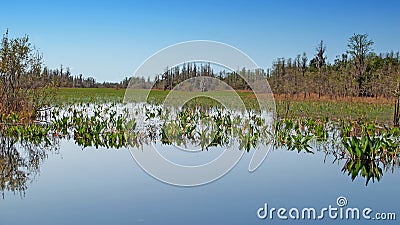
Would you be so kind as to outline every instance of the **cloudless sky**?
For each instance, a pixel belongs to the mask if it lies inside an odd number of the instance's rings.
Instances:
[[[139,65],[147,58],[160,49],[179,42],[193,40],[214,40],[234,46],[252,57],[261,68],[271,67],[272,61],[278,57],[292,58],[305,51],[309,59],[313,58],[316,45],[322,40],[326,43],[328,60],[332,62],[336,56],[346,51],[348,38],[354,33],[367,33],[375,43],[373,47],[376,52],[400,51],[400,1],[341,0],[253,1],[158,1],[154,0],[140,1],[116,1],[0,1],[0,31],[3,35],[8,28],[11,37],[19,37],[26,34],[43,55],[45,64],[50,68],[69,67],[73,75],[93,76],[99,81],[119,81],[132,75]]]

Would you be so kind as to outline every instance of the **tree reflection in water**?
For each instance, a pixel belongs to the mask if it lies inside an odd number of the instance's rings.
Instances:
[[[12,192],[20,195],[23,197],[28,185],[40,171],[40,166],[47,157],[49,152],[57,152],[59,147],[57,139],[48,140],[44,141],[43,138],[39,143],[37,139],[34,143],[32,140],[18,140],[18,138],[1,135],[0,138],[0,184],[3,199],[5,196],[5,192]]]

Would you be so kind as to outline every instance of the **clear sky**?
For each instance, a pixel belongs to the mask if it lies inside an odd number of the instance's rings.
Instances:
[[[400,1],[339,0],[255,1],[212,1],[206,0],[196,1],[82,1],[54,1],[0,1],[0,30],[3,34],[8,27],[11,38],[26,34],[30,36],[31,41],[43,54],[46,65],[51,68],[59,68],[60,64],[71,69],[73,75],[93,76],[99,81],[119,81],[127,76],[131,76],[139,65],[147,58],[160,49],[179,42],[191,40],[213,40],[223,42],[236,47],[252,57],[258,65],[264,68],[270,67],[273,60],[278,57],[293,57],[305,51],[309,58],[313,57],[315,48],[320,40],[324,40],[327,46],[327,54],[329,62],[346,50],[347,39],[354,33],[368,33],[375,43],[374,48],[375,52],[400,51]]]

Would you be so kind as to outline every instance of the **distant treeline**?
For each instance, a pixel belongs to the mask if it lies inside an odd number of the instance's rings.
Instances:
[[[98,82],[92,77],[85,77],[81,74],[73,76],[70,71],[68,67],[64,69],[61,64],[60,69],[50,69],[46,67],[43,68],[43,76],[48,77],[55,83],[57,87],[81,88],[126,88],[129,81],[129,79],[127,78],[120,82]]]
[[[348,39],[346,52],[336,57],[333,62],[328,62],[325,55],[326,47],[323,41],[318,44],[315,50],[315,54],[310,61],[305,53],[297,55],[295,58],[279,58],[273,62],[272,69],[267,72],[268,80],[274,92],[274,93],[287,95],[294,94],[303,94],[305,98],[311,94],[323,95],[334,97],[393,97],[398,96],[400,76],[400,57],[399,52],[379,53],[373,52],[372,46],[374,42],[368,39],[368,34],[355,34]]]
[[[224,82],[232,88],[236,90],[251,90],[250,86],[248,82],[252,83],[259,79],[264,79],[266,78],[264,70],[260,69],[257,69],[253,71],[247,70],[244,68],[239,71],[230,71],[225,69],[215,72],[213,68],[210,63],[200,63],[193,62],[189,63],[185,63],[180,66],[176,66],[170,69],[167,68],[165,72],[155,77],[154,87],[153,88],[165,90],[171,90],[177,85],[182,83],[182,82],[192,78],[211,77]],[[190,88],[194,88],[198,90],[207,91],[211,89],[214,90],[218,84],[217,82],[213,82],[212,79],[193,79],[193,85],[187,87]]]
[[[68,68],[64,69],[49,70],[45,68],[44,73],[50,74],[57,82],[60,87],[101,87],[126,88],[128,84],[134,88],[153,88],[165,90],[170,90],[187,79],[197,77],[212,77],[223,81],[234,89],[239,90],[249,90],[251,86],[242,78],[244,77],[248,80],[261,77],[267,79],[274,94],[294,95],[306,98],[310,96],[353,97],[394,97],[400,95],[400,52],[377,53],[373,52],[373,41],[369,39],[367,34],[355,34],[347,40],[347,51],[337,56],[331,63],[326,56],[326,46],[322,40],[317,44],[314,55],[310,57],[305,53],[299,54],[292,58],[278,58],[272,63],[272,67],[266,70],[260,69],[251,72],[245,68],[235,71],[217,70],[208,63],[185,63],[179,66],[168,68],[161,74],[153,75],[152,79],[141,77],[126,78],[119,83],[103,82],[98,82],[92,77],[84,78],[80,75],[76,76],[71,75]],[[204,84],[200,81],[196,85],[206,92],[211,84]]]
[[[273,93],[278,94],[303,96],[305,98],[312,95],[338,97],[397,97],[400,93],[400,52],[378,53],[373,52],[372,46],[374,42],[368,38],[368,34],[355,34],[348,39],[346,52],[335,58],[333,62],[328,61],[326,55],[326,46],[322,40],[315,49],[315,54],[309,59],[305,53],[299,54],[293,58],[279,58],[273,62],[272,68],[265,71],[261,69],[254,71],[249,71],[244,68],[239,71],[225,72],[227,71],[214,72],[210,64],[206,64],[186,63],[179,67],[167,68],[164,73],[155,77],[155,88],[166,90],[170,90],[181,82],[189,78],[205,76],[217,78],[223,81],[236,90],[249,90],[249,84],[242,78],[245,77],[247,81],[253,77],[265,77],[268,81],[272,89]]]

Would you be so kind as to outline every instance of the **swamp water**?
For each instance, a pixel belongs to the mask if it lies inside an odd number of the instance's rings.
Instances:
[[[45,136],[38,139],[14,137],[3,133],[1,137],[0,179],[3,197],[0,201],[0,224],[220,224],[310,224],[381,224],[397,224],[396,220],[388,220],[332,218],[326,213],[323,219],[279,219],[275,211],[272,219],[268,216],[262,221],[256,212],[267,204],[269,208],[298,208],[300,212],[306,207],[314,207],[319,216],[320,209],[331,206],[339,209],[349,207],[370,208],[374,211],[369,215],[374,218],[377,213],[400,213],[398,189],[400,182],[398,168],[398,138],[389,131],[372,135],[368,127],[360,128],[355,126],[337,125],[340,129],[329,124],[312,121],[297,122],[288,120],[270,126],[255,114],[246,116],[239,113],[211,110],[202,114],[203,110],[161,110],[157,107],[138,105],[138,113],[132,113],[131,117],[124,117],[124,108],[114,105],[105,105],[97,108],[93,106],[78,106],[57,110],[47,119],[52,122],[52,127]],[[144,153],[155,146],[163,156],[177,163],[196,165],[208,162],[218,157],[230,143],[236,148],[229,149],[244,152],[243,156],[235,167],[221,178],[207,184],[193,187],[179,187],[161,182],[145,172],[133,159],[131,152]],[[258,169],[250,173],[248,168],[255,149],[267,143],[274,143],[265,160]],[[181,151],[184,146],[197,146],[198,151]],[[365,136],[357,138],[354,133],[358,129],[365,130]],[[338,197],[345,197],[347,204],[339,207]],[[350,132],[353,138],[346,138],[346,132]],[[146,118],[142,122],[136,118]]]

